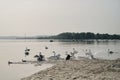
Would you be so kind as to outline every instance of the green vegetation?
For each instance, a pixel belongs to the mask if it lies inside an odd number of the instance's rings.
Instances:
[[[85,32],[80,33],[76,33],[64,32],[66,33],[57,34],[59,35],[49,37],[49,38],[54,39],[119,39],[120,41],[120,35],[115,34],[111,35],[106,33],[107,34],[98,34],[100,33],[95,34],[90,32],[85,33]]]

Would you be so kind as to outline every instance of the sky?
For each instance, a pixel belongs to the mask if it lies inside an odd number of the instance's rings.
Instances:
[[[55,35],[64,32],[86,32],[103,33],[116,34],[120,34],[120,0],[0,0],[0,36],[24,36],[25,34],[30,36],[39,35]]]

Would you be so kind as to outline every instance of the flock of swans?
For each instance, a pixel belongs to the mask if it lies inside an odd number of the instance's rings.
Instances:
[[[74,59],[77,57],[75,55],[79,53],[74,47],[72,51],[72,52],[65,51],[67,52],[65,52],[66,56],[66,58],[61,58],[61,55],[56,53],[55,51],[52,52],[54,55],[47,58],[47,59],[52,60],[57,60],[61,59],[68,60]],[[94,55],[90,49],[87,49],[83,50],[83,51],[86,56],[92,58],[90,59],[95,59]],[[46,59],[45,60],[45,55],[42,55],[41,51],[39,54],[40,55],[33,55],[35,56],[33,57],[37,59],[37,62],[45,61]],[[29,56],[30,52],[30,48],[29,50],[26,46],[25,53],[25,57]],[[107,52],[109,56],[110,55],[116,53],[118,52],[111,51],[109,48]],[[17,62],[14,62],[8,61],[8,65],[9,64],[17,63]],[[26,62],[28,62],[27,60],[23,60],[22,58],[22,62],[18,62],[19,63]],[[46,45],[45,48],[45,49],[49,49]],[[32,61],[28,61],[30,62]]]

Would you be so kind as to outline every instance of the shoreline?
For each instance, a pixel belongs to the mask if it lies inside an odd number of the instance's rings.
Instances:
[[[113,60],[109,60],[93,59],[95,60],[91,59],[85,58],[81,58],[78,60],[67,60],[69,61],[61,60],[56,62],[54,66],[51,67],[44,70],[42,70],[34,74],[27,77],[20,79],[23,80],[119,80],[120,78],[119,73],[120,75],[120,59]]]

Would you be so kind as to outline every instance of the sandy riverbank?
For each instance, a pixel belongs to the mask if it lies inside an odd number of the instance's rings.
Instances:
[[[99,59],[93,60],[85,58],[80,58],[80,60],[73,60],[67,61],[61,60],[63,61],[58,61],[55,66],[52,67],[42,71],[36,73],[28,77],[21,79],[22,80],[120,80],[120,59],[116,60],[97,60]]]

